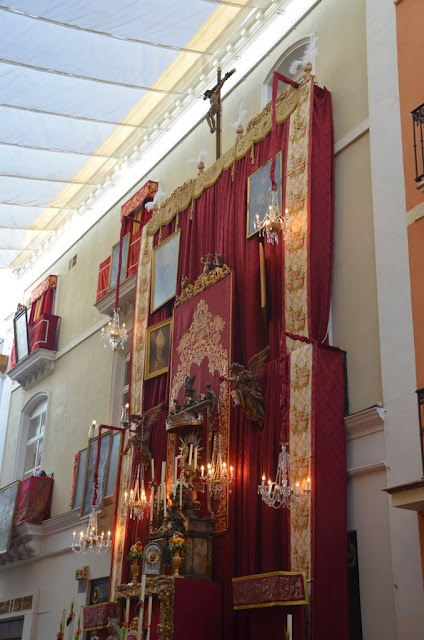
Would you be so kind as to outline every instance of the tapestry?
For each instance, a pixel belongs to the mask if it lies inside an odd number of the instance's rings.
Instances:
[[[230,402],[228,385],[220,383],[220,377],[226,374],[231,360],[232,314],[232,273],[223,278],[174,309],[174,327],[171,363],[169,404],[171,408],[175,398],[180,406],[184,406],[184,381],[195,376],[194,386],[197,398],[201,399],[201,394],[206,395],[209,386],[218,398],[221,390],[220,430],[224,455],[228,460],[230,432]],[[227,494],[212,506],[216,516],[215,533],[226,531],[228,524]],[[208,444],[208,435],[203,427],[202,434],[202,457],[197,464],[206,466],[206,448]],[[178,440],[174,446],[169,445],[167,449],[167,469],[172,470],[176,447],[178,447]]]
[[[301,572],[292,572],[278,571],[269,573],[238,577],[233,579],[233,607],[235,610],[279,606],[284,606],[306,604],[308,601],[306,581],[306,575]]]

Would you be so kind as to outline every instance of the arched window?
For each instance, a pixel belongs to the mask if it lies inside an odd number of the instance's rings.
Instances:
[[[38,405],[30,415],[29,424],[29,429],[27,442],[25,462],[23,475],[24,479],[29,476],[36,475],[41,469],[41,464],[43,449],[44,434],[45,428],[47,409],[47,399]]]
[[[42,469],[43,457],[44,441],[48,419],[48,408],[49,398],[47,392],[38,392],[28,400],[22,411],[21,416],[17,453],[15,463],[15,479],[24,479],[30,476],[35,475]]]
[[[273,71],[276,70],[281,74],[298,82],[303,78],[303,70],[302,65],[298,65],[297,71],[293,74],[290,69],[294,62],[302,59],[305,53],[306,49],[310,42],[311,38],[308,36],[298,41],[286,50],[275,66],[267,76],[263,85],[262,96],[262,108],[272,99],[272,93]],[[314,73],[315,69],[313,68],[312,72]]]

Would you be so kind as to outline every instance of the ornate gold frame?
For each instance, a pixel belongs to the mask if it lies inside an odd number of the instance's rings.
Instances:
[[[146,334],[146,347],[145,354],[146,352],[145,365],[145,378],[146,380],[157,376],[167,372],[169,368],[170,360],[171,356],[172,336],[172,317],[165,320],[149,327],[147,327]],[[153,372],[149,370],[150,359],[151,345],[151,333],[159,329],[169,325],[169,344],[167,366]]]
[[[246,238],[249,238],[259,233],[259,229],[249,234],[250,210],[250,202],[251,182],[256,174],[261,171],[265,168],[272,162],[272,158],[271,158],[262,165],[253,173],[248,177],[247,184],[247,201],[246,224]],[[281,150],[276,155],[276,159],[279,155],[280,157],[280,209],[282,209],[283,192],[282,185],[282,165],[283,159]],[[271,182],[269,179],[269,186],[271,186]]]
[[[182,230],[178,229],[165,240],[153,248],[152,255],[152,268],[150,300],[150,313],[152,313],[158,309],[171,299],[175,297],[176,293],[177,281],[179,262],[180,241],[181,235],[181,231]],[[175,284],[173,293],[167,298],[163,300],[155,307],[154,306],[155,277],[156,263],[156,252],[160,250],[178,235],[178,241],[176,255]]]

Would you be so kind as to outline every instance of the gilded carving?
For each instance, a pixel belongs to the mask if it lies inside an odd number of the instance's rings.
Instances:
[[[183,288],[180,296],[177,296],[174,307],[177,307],[191,299],[231,273],[231,271],[228,266],[224,264],[222,267],[214,269],[207,273],[202,273],[193,284],[189,283]]]

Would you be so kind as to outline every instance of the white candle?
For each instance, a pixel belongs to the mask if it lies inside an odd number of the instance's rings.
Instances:
[[[162,486],[163,500],[164,518],[168,517],[167,516],[167,498],[166,483],[164,482]]]
[[[152,457],[151,462],[151,479],[153,482],[155,474],[154,469],[154,460]]]
[[[292,614],[287,614],[287,628],[288,640],[292,640]]]
[[[166,469],[166,462],[164,461],[162,462],[161,475],[161,483],[162,485],[165,481]]]
[[[307,481],[307,491],[310,491],[311,481],[311,480],[308,476]]]
[[[157,490],[157,509],[158,513],[160,509],[160,497],[161,489],[160,485],[158,485]]]
[[[127,624],[127,626],[129,622],[130,606],[130,599],[128,596],[126,599],[126,608],[125,617],[125,621]]]
[[[203,479],[204,475],[204,465],[201,465],[201,476]]]
[[[192,463],[193,449],[193,444],[190,444],[189,455],[189,459],[188,464],[190,467]]]
[[[178,471],[178,458],[177,455],[174,459],[174,468],[173,483],[175,487],[177,483]]]
[[[141,640],[142,636],[143,621],[144,615],[144,605],[145,593],[146,579],[146,575],[143,573],[141,583],[141,590],[140,601],[141,605],[138,617],[139,618],[138,625],[137,636],[137,640]]]
[[[149,595],[148,603],[147,620],[148,629],[147,632],[147,640],[150,640],[150,628],[151,624],[152,606],[152,597],[153,596]]]
[[[197,469],[197,465],[198,451],[198,447],[195,447],[194,452],[194,471],[198,470]]]
[[[154,486],[152,483],[151,488],[151,494],[150,513],[150,521],[152,524],[153,520],[154,502]]]
[[[261,485],[263,487],[265,483],[265,475],[262,475],[262,479],[260,480],[262,480]]]

